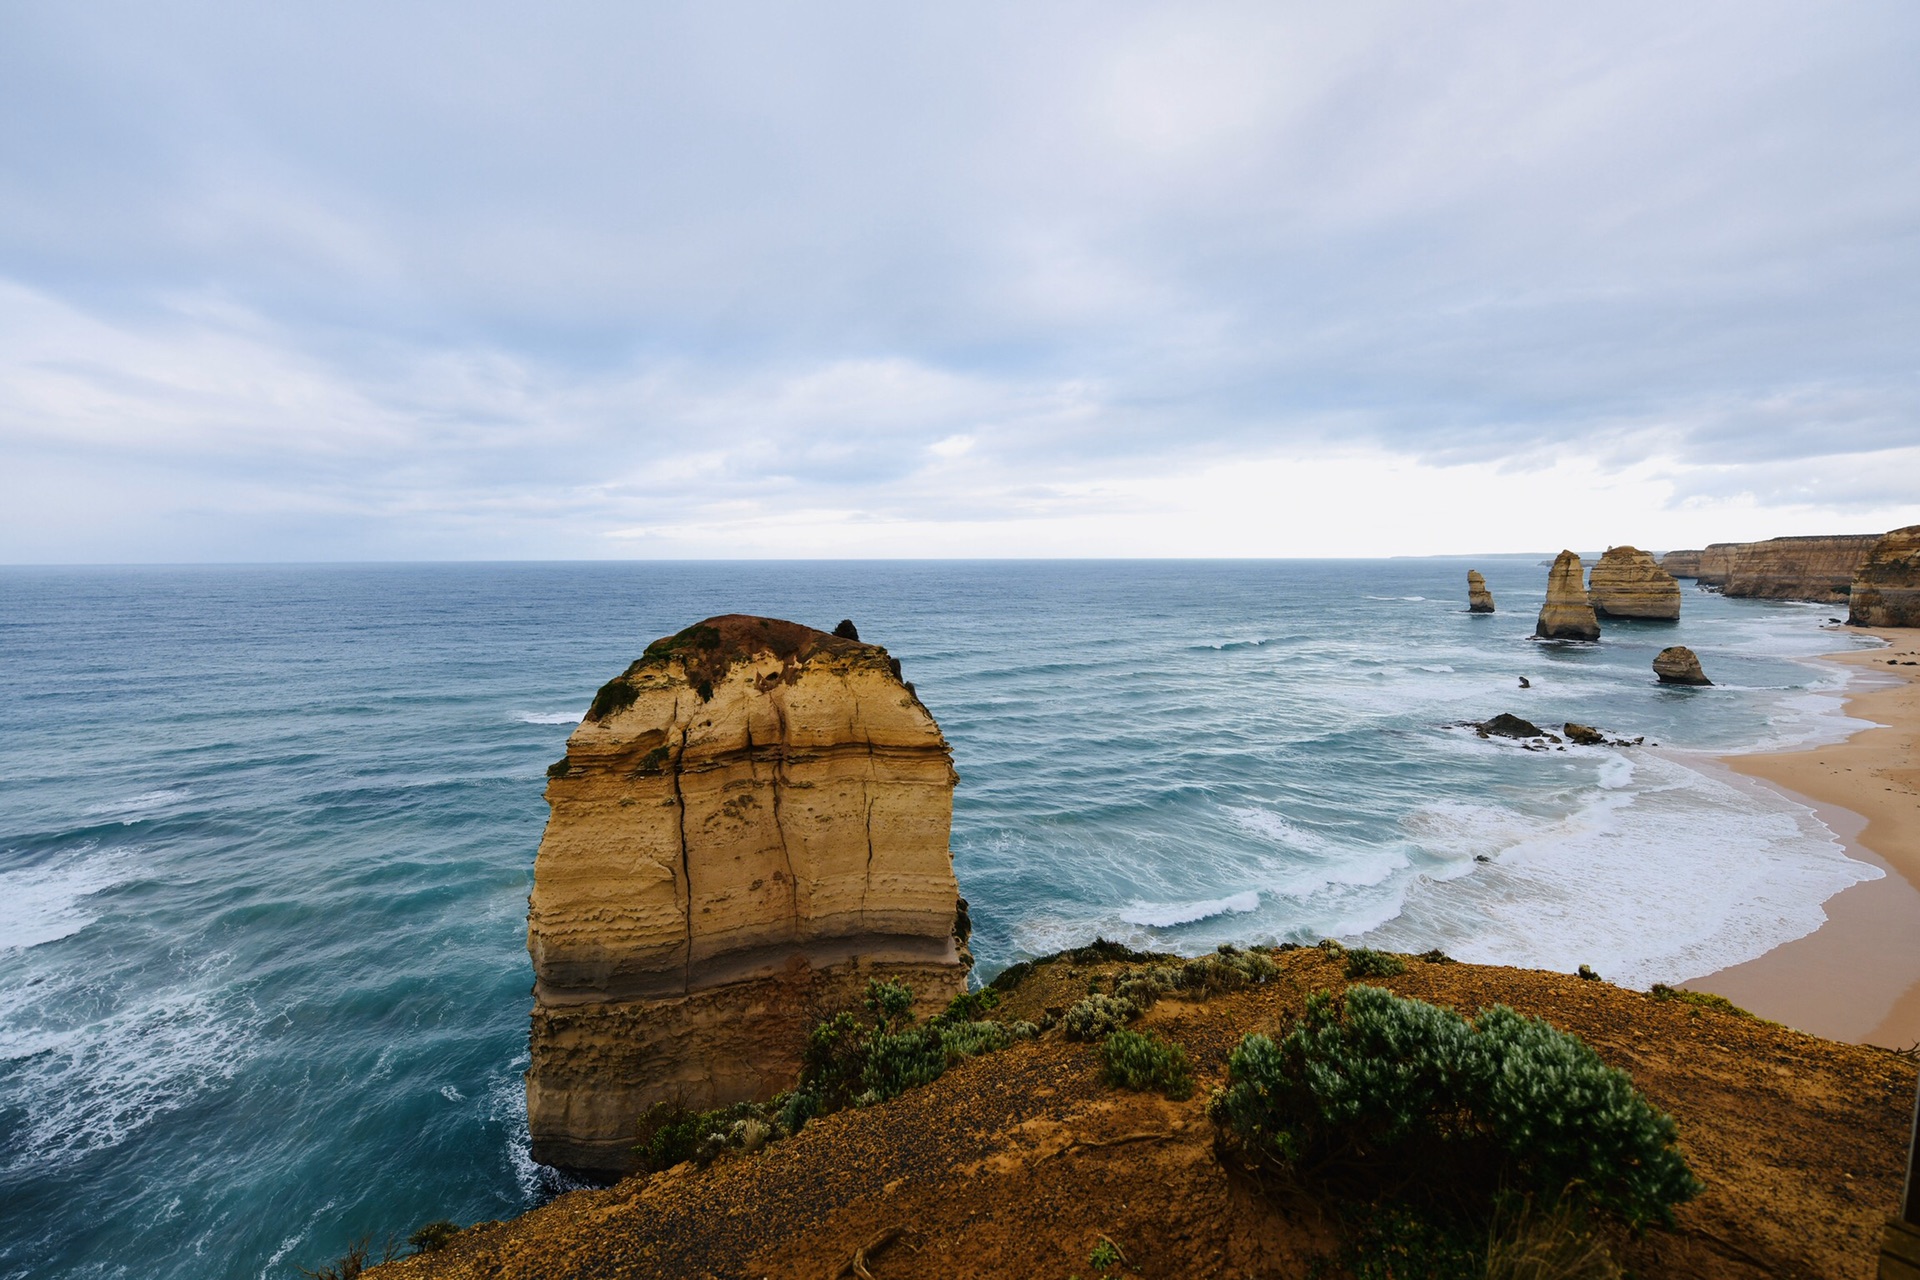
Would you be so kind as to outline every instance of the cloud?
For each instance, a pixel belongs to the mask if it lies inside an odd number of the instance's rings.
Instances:
[[[1901,4],[1618,6],[1591,12],[1508,5],[1444,12],[1416,5],[977,6],[953,13],[882,6],[334,6],[314,11],[177,4],[16,9],[0,17],[0,442],[10,461],[0,559],[782,553],[799,539],[857,554],[1192,545],[1191,528],[1215,529],[1215,553],[1303,551],[1323,538],[1276,516],[1265,533],[1194,513],[1208,476],[1294,473],[1353,509],[1385,471],[1443,487],[1465,473],[1561,484],[1555,519],[1655,466],[1665,486],[1637,540],[1660,546],[1715,510],[1781,526],[1920,517],[1896,481],[1919,436],[1919,135],[1920,14]],[[1543,529],[1468,525],[1489,549],[1569,541]],[[1409,551],[1444,532],[1410,516],[1388,530]],[[1445,513],[1408,491],[1399,509]],[[114,519],[86,508],[111,491]]]

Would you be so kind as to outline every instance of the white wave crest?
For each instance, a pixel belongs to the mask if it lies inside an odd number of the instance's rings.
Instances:
[[[1249,913],[1257,910],[1260,903],[1259,891],[1251,890],[1224,898],[1176,904],[1155,904],[1135,903],[1120,912],[1120,919],[1128,923],[1151,928],[1167,928],[1190,923],[1221,915]]]
[[[49,864],[0,870],[0,952],[37,946],[80,932],[98,917],[84,907],[87,899],[132,877],[137,867],[127,850],[106,853],[90,851]]]
[[[581,712],[541,712],[517,711],[512,714],[513,719],[522,723],[538,725],[566,725],[579,723],[583,718]]]

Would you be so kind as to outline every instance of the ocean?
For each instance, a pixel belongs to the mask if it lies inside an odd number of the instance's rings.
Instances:
[[[333,1260],[356,1238],[517,1214],[560,1186],[529,1160],[521,1089],[532,975],[524,949],[525,899],[544,818],[543,775],[596,688],[656,638],[717,612],[763,613],[830,628],[844,616],[896,656],[950,739],[959,771],[952,848],[982,977],[1018,959],[1101,937],[1194,954],[1224,941],[1342,940],[1567,971],[1584,962],[1623,985],[1681,980],[1752,957],[1818,926],[1824,898],[1878,871],[1853,860],[1806,809],[1689,767],[1690,757],[1845,737],[1844,671],[1808,656],[1869,640],[1821,630],[1832,608],[1687,593],[1679,624],[1613,623],[1599,646],[1546,645],[1528,639],[1547,579],[1543,556],[1373,561],[634,563],[0,569],[0,1277],[280,1278]],[[1505,710],[1552,728],[1573,719],[1649,745],[1535,753],[1455,726]],[[1648,664],[1672,642],[1698,651],[1714,689],[1658,687]],[[1502,612],[1465,613],[1466,569],[1484,571]]]

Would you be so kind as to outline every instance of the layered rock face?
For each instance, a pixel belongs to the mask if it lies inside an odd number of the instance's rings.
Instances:
[[[1699,554],[1695,576],[1697,586],[1715,589],[1724,588],[1730,574],[1735,551],[1743,544],[1727,543],[1714,543],[1703,549]]]
[[[1484,577],[1479,571],[1469,570],[1467,574],[1469,597],[1469,613],[1495,613],[1495,604],[1493,596],[1486,584]]]
[[[1673,620],[1680,616],[1681,594],[1676,580],[1658,565],[1650,553],[1628,546],[1608,548],[1593,568],[1588,583],[1588,595],[1593,608],[1601,616],[1640,619]]]
[[[1652,668],[1661,683],[1706,686],[1712,683],[1704,674],[1696,654],[1690,648],[1683,646],[1671,646],[1662,650],[1653,660]]]
[[[1846,599],[1854,577],[1880,538],[1870,534],[1778,538],[1752,543],[1715,543],[1700,551],[1670,551],[1659,563],[1672,577],[1693,577],[1699,586],[1719,590],[1733,597],[1839,602]]]
[[[1563,550],[1556,558],[1550,572],[1546,598],[1537,621],[1535,637],[1547,639],[1598,640],[1600,633],[1599,623],[1586,591],[1581,557],[1570,550]]]
[[[1700,562],[1704,552],[1700,550],[1675,550],[1667,552],[1658,559],[1659,566],[1673,578],[1698,578],[1700,571]]]
[[[1879,535],[1848,535],[1838,536],[1778,538],[1735,546],[1722,590],[1729,596],[1833,602],[1847,600],[1854,577],[1879,541]]]
[[[768,1096],[793,1084],[813,1020],[858,1003],[869,977],[909,982],[928,1011],[963,991],[970,960],[948,845],[955,771],[942,733],[884,649],[788,622],[728,614],[654,643],[624,674],[604,686],[549,777],[550,819],[537,856],[527,935],[536,977],[527,1103],[535,1160],[598,1175],[631,1170],[638,1118],[657,1101],[702,1108]]]
[[[1893,530],[1881,538],[1858,571],[1851,585],[1849,621],[1855,625],[1879,627],[1920,627],[1920,524]]]

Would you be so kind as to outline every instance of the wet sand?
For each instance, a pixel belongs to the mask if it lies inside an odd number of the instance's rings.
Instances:
[[[1811,807],[1856,858],[1885,870],[1883,878],[1851,886],[1823,904],[1828,921],[1813,933],[1748,962],[1686,981],[1686,986],[1723,995],[1756,1014],[1826,1038],[1904,1048],[1920,1043],[1920,751],[1920,664],[1920,639],[1920,630],[1873,630],[1890,648],[1839,653],[1825,658],[1881,677],[1848,698],[1847,714],[1876,724],[1843,742],[1796,752],[1720,757],[1720,764],[1733,773],[1766,784]]]

